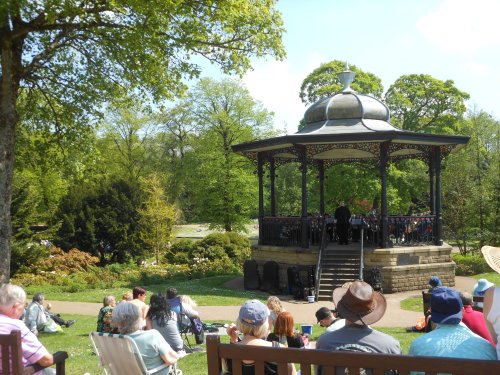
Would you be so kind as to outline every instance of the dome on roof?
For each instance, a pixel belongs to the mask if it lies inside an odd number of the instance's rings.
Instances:
[[[372,96],[357,93],[350,88],[350,84],[354,79],[354,73],[349,71],[339,72],[339,78],[344,85],[343,89],[331,97],[320,99],[309,107],[304,114],[305,127],[298,133],[307,133],[312,131],[321,133],[326,132],[344,132],[373,131],[399,131],[389,123],[390,117],[390,113],[389,109],[383,102]],[[343,127],[335,130],[329,127]],[[372,129],[365,129],[366,126]],[[353,124],[359,125],[353,127]]]
[[[341,92],[329,98],[322,99],[313,104],[305,113],[304,118],[306,125],[320,121],[336,120],[341,119],[372,119],[376,120],[389,121],[390,117],[390,113],[388,107],[376,98],[366,95],[360,94],[353,92]]]

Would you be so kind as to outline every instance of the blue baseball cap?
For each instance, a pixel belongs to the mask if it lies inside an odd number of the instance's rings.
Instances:
[[[462,319],[463,304],[459,294],[456,290],[450,288],[444,287],[435,290],[431,295],[431,320],[436,323],[445,324],[459,324]]]
[[[268,307],[261,302],[257,300],[249,300],[244,303],[240,309],[239,314],[239,318],[242,324],[253,327],[263,325],[268,318],[270,313]]]

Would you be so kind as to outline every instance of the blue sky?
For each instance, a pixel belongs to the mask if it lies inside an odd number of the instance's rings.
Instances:
[[[381,0],[377,1],[361,0],[283,0],[278,3],[278,9],[282,12],[285,26],[284,44],[287,52],[286,60],[278,62],[271,59],[254,61],[254,70],[242,78],[254,98],[261,101],[267,109],[275,112],[275,127],[293,133],[306,108],[298,96],[302,80],[322,63],[337,59],[348,62],[381,78],[385,91],[399,76],[407,74],[428,74],[440,80],[453,79],[457,88],[470,94],[469,107],[475,106],[498,118],[500,114],[500,69],[500,0],[478,0],[474,1],[454,0]],[[204,76],[220,77],[213,67],[203,71]]]

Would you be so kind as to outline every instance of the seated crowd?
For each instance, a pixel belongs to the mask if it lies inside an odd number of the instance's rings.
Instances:
[[[362,280],[357,280],[334,290],[333,295],[334,310],[324,307],[316,311],[316,320],[325,330],[314,345],[308,345],[309,337],[294,330],[293,315],[285,309],[278,297],[270,296],[266,305],[257,300],[246,301],[240,308],[236,322],[227,326],[227,333],[231,344],[270,347],[313,348],[326,351],[352,351],[391,354],[403,354],[400,344],[394,337],[370,327],[383,317],[388,306],[384,295]],[[447,357],[469,359],[496,360],[499,353],[496,344],[500,335],[500,289],[489,287],[484,294],[484,315],[472,308],[472,296],[442,285],[438,277],[431,278],[430,315],[433,330],[412,341],[408,355]],[[117,304],[114,296],[109,295],[105,297],[97,319],[97,332],[118,333],[130,336],[137,344],[147,368],[154,368],[161,364],[174,365],[185,353],[185,345],[179,329],[182,325],[180,315],[192,320],[200,317],[195,302],[187,296],[180,296],[175,288],[170,288],[164,293],[151,294],[149,306],[146,302],[147,290],[141,287],[135,287],[130,297],[126,296]],[[23,364],[38,363],[45,366],[52,364],[53,359],[36,337],[37,332],[43,329],[45,322],[53,317],[43,305],[44,297],[41,293],[34,294],[32,302],[25,311],[26,294],[22,288],[11,284],[3,284],[0,289],[0,333],[8,333],[15,329],[22,331]],[[247,375],[256,373],[254,362],[249,359],[242,362],[242,374]],[[270,362],[265,364],[265,374],[277,374],[277,363]],[[297,374],[294,364],[289,362],[287,375]],[[232,373],[232,361],[227,359],[225,365],[228,374]],[[73,323],[57,316],[67,327]],[[317,375],[323,374],[321,365],[315,369]],[[168,368],[162,373],[168,374]]]
[[[485,295],[485,309],[491,312],[491,305],[497,307],[496,312],[483,317],[482,313],[472,310],[471,304],[472,296],[467,293],[460,293],[453,289],[444,286],[437,277],[432,279],[431,316],[433,330],[414,340],[408,354],[416,356],[433,356],[468,359],[497,360],[497,336],[494,326],[500,327],[500,296],[492,301],[499,288],[491,288]],[[315,349],[329,351],[351,351],[388,354],[402,354],[400,343],[395,338],[370,327],[384,316],[387,306],[386,298],[364,281],[359,280],[334,290],[333,295],[334,311],[324,306],[316,312],[317,323],[326,329],[315,344]],[[231,343],[239,345],[248,345],[304,348],[301,335],[293,331],[293,317],[272,297],[268,303],[268,308],[256,300],[247,301],[241,308],[236,323],[229,326],[227,330]],[[254,374],[254,362],[246,359],[242,364],[242,374]],[[265,374],[275,374],[277,363],[265,363]],[[270,332],[271,317],[277,305],[280,311],[274,321],[274,329]],[[227,359],[225,365],[228,374],[232,373],[232,361]],[[288,374],[296,373],[293,363],[288,363]],[[322,368],[317,366],[316,375],[322,374]],[[345,369],[337,369],[337,374],[344,374]],[[276,341],[271,346],[270,341]]]

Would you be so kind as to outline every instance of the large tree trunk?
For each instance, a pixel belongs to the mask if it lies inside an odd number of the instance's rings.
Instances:
[[[4,34],[0,39],[1,43],[0,112],[0,282],[8,282],[10,279],[11,237],[12,232],[10,208],[12,195],[12,180],[13,174],[16,125],[18,121],[18,115],[16,109],[16,105],[19,83],[19,70],[14,67],[21,67],[20,53],[21,49],[14,45],[9,37],[5,35],[5,29],[0,29],[0,33]]]

